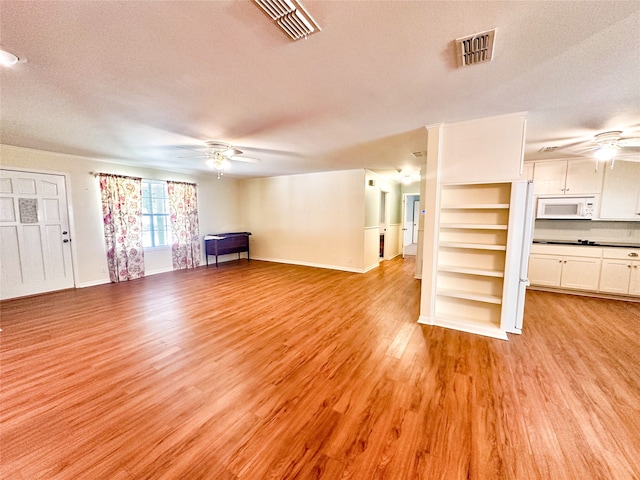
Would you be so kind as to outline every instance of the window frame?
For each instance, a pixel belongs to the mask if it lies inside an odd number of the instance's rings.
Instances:
[[[171,247],[171,237],[168,186],[167,181],[146,179],[142,179],[142,191],[141,198],[143,207],[142,211],[143,223],[142,242],[144,250],[151,249],[167,249]],[[160,231],[156,227],[156,223],[155,218],[163,217],[165,220],[166,229],[164,229],[166,243],[162,244],[156,244],[156,232]],[[164,200],[164,207],[165,213],[154,212],[154,201]],[[154,190],[153,185],[163,185],[164,197],[157,197],[153,195]],[[150,213],[144,213],[146,209],[144,201],[149,199],[147,204],[150,208]],[[149,195],[145,195],[145,184],[147,184]],[[152,244],[146,244],[148,233]],[[149,222],[145,223],[145,218],[149,218]],[[145,229],[149,225],[149,230]]]

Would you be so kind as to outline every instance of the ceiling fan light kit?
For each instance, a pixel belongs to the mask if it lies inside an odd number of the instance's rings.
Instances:
[[[627,146],[620,140],[623,132],[619,130],[611,131],[605,132],[595,135],[594,140],[597,146],[594,155],[596,162],[595,170],[597,171],[599,162],[611,162],[611,167],[613,170],[616,156],[623,146]]]
[[[180,158],[201,158],[205,159],[205,164],[210,168],[216,170],[218,180],[223,176],[224,171],[228,169],[233,161],[248,163],[260,163],[259,159],[243,156],[243,151],[227,143],[212,140],[204,142],[204,152],[202,147],[192,147],[182,146],[178,148],[199,152],[199,154]]]

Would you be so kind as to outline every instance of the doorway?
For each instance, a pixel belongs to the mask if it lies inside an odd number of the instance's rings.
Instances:
[[[387,223],[389,217],[387,196],[389,192],[381,190],[380,193],[380,208],[379,210],[380,214],[379,223],[380,241],[380,245],[379,254],[380,260],[384,260],[386,257],[386,238],[388,226]]]
[[[0,299],[4,299],[70,288],[74,286],[71,251],[68,208],[64,176],[2,169],[0,173],[0,248],[1,282]]]
[[[420,194],[404,194],[403,205],[403,257],[406,255],[416,255],[417,251],[418,237],[418,229],[420,209]]]

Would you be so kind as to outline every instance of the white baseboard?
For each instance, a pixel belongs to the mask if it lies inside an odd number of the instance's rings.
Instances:
[[[379,267],[379,263],[376,263],[364,269],[363,272],[364,273],[368,272],[374,269]]]
[[[365,270],[348,267],[326,264],[321,264],[315,263],[281,259],[265,257],[253,257],[252,255],[251,260],[257,260],[270,262],[296,265],[312,267],[317,268],[322,268],[343,271],[354,273],[365,273]]]
[[[82,282],[75,285],[75,288],[84,288],[96,286],[111,283],[109,278],[105,278],[107,279],[103,279],[86,282]]]
[[[106,284],[111,283],[110,279],[111,278],[107,277],[102,279],[79,283],[75,285],[75,288],[84,288]],[[171,268],[163,268],[149,271],[145,271],[145,276],[149,276],[164,273],[175,271]]]
[[[173,268],[161,268],[163,269],[149,270],[151,271],[145,270],[145,276],[149,276],[163,273],[172,272],[174,271]]]
[[[438,326],[468,333],[476,334],[504,340],[508,340],[506,333],[502,330],[496,327],[492,327],[459,321],[436,318],[421,315],[418,320],[419,324]]]

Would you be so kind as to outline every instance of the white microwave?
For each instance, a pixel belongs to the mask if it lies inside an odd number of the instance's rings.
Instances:
[[[537,211],[536,218],[541,219],[592,219],[594,212],[595,200],[595,196],[567,197],[538,197],[537,204]]]

